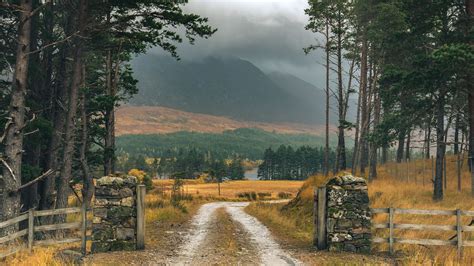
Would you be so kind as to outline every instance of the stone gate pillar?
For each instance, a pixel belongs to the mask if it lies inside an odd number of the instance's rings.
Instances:
[[[96,181],[94,208],[93,212],[92,241],[92,253],[125,250],[136,250],[137,236],[136,230],[137,218],[136,194],[137,180],[135,177],[122,177],[105,176]]]
[[[326,221],[327,237],[327,246],[330,251],[346,251],[364,253],[370,252],[371,246],[371,213],[369,205],[368,189],[365,179],[348,175],[335,177],[329,180],[326,185],[327,197]]]

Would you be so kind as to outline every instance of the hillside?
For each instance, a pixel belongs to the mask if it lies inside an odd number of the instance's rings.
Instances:
[[[198,61],[180,61],[167,57],[149,54],[134,59],[133,64],[134,74],[139,81],[139,93],[131,101],[131,105],[144,106],[162,106],[190,112],[230,117],[237,120],[267,122],[284,122],[313,124],[324,124],[324,92],[304,81],[288,74],[280,75],[268,75],[251,63],[242,59],[209,57]]]
[[[215,158],[228,158],[235,154],[254,160],[262,158],[264,150],[270,147],[277,148],[281,145],[289,145],[296,147],[306,145],[318,147],[323,145],[324,138],[317,136],[306,134],[283,134],[272,132],[268,132],[260,129],[243,128],[221,133],[179,132],[164,134],[138,135],[124,135],[117,138],[117,147],[119,153],[125,153],[132,156],[159,157],[170,150],[174,150],[194,148],[201,151],[210,151]]]
[[[190,131],[210,133],[221,133],[227,130],[234,130],[240,128],[257,128],[272,132],[297,134],[301,133],[313,135],[323,135],[324,126],[302,124],[300,123],[288,123],[282,122],[278,123],[252,122],[242,121],[222,116],[216,116],[182,111],[165,107],[151,106],[123,106],[117,109],[116,122],[116,127],[117,135],[142,134],[154,134],[169,133],[181,131]]]

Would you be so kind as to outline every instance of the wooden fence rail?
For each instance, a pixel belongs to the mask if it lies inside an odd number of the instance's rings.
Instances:
[[[388,223],[376,223],[371,226],[376,229],[389,229],[389,237],[387,238],[374,237],[371,242],[378,243],[388,243],[390,253],[394,253],[394,243],[407,244],[443,246],[456,246],[458,251],[458,255],[461,256],[463,247],[470,247],[474,246],[474,241],[467,241],[463,240],[462,235],[463,232],[474,232],[474,226],[466,226],[462,225],[461,220],[462,216],[474,217],[474,211],[450,210],[429,210],[411,209],[389,208],[371,208],[372,214],[388,214]],[[433,215],[456,216],[456,225],[443,225],[421,224],[399,223],[394,223],[394,218],[395,214],[426,215]],[[456,236],[449,240],[433,239],[416,239],[394,238],[394,229],[410,230],[445,231],[455,231]]]
[[[27,242],[26,248],[32,252],[33,246],[46,245],[81,242],[81,250],[84,255],[86,253],[87,229],[91,224],[87,221],[87,210],[85,204],[82,204],[82,207],[65,208],[61,209],[34,211],[36,210],[30,210],[27,212],[9,220],[0,223],[0,230],[10,226],[17,226],[17,224],[24,221],[28,221],[27,228],[0,238],[0,247],[19,239],[20,238],[26,236]],[[47,216],[60,215],[74,214],[79,212],[81,215],[81,220],[78,222],[74,222],[57,224],[35,225],[35,218]],[[73,230],[76,229],[80,229],[80,237],[74,238],[49,239],[45,240],[35,240],[35,233],[42,232],[60,230]],[[0,259],[1,259],[14,254],[24,249],[25,245],[13,245],[16,246],[3,253],[0,253]]]

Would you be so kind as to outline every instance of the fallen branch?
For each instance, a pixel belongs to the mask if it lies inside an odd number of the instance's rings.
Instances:
[[[51,169],[50,169],[38,177],[34,179],[33,180],[26,183],[27,184],[22,185],[12,192],[17,192],[31,185],[36,183],[41,180],[49,176],[55,172]]]

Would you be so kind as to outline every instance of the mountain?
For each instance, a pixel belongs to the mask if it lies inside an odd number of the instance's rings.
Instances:
[[[132,63],[135,75],[139,82],[139,93],[131,101],[131,105],[146,106],[160,106],[178,109],[183,111],[229,117],[237,120],[267,122],[282,122],[316,124],[324,124],[324,92],[304,81],[291,75],[274,73],[266,74],[250,62],[236,58],[210,57],[196,61],[177,61],[173,58],[149,54],[135,58]]]
[[[116,135],[123,135],[152,134],[163,134],[183,131],[209,133],[220,133],[241,128],[256,128],[271,132],[289,134],[304,134],[320,136],[324,134],[324,125],[311,125],[299,123],[292,123],[284,122],[276,123],[245,121],[232,119],[227,117],[187,112],[160,106],[122,106],[117,109],[116,116]],[[331,128],[331,131],[336,130],[336,128]]]

